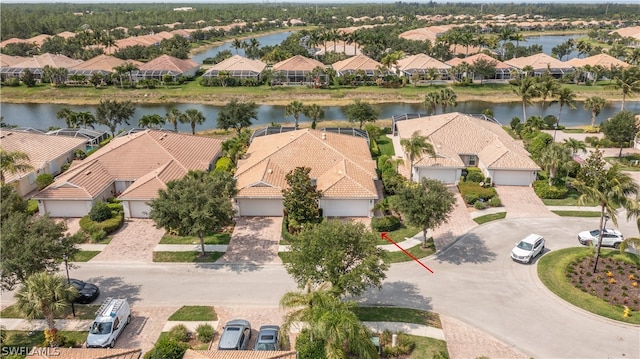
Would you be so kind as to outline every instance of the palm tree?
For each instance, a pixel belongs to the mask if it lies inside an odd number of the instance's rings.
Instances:
[[[575,155],[579,150],[586,151],[586,145],[584,141],[581,141],[574,138],[567,138],[569,139],[564,139],[564,145],[572,151],[572,155]]]
[[[552,76],[548,75],[543,77],[542,77],[541,81],[538,85],[538,89],[542,100],[542,106],[541,117],[544,118],[544,114],[547,97],[548,98],[556,95],[560,89],[560,85],[557,80],[555,80]]]
[[[439,103],[441,105],[442,113],[446,113],[446,111],[449,106],[453,107],[457,106],[457,95],[452,89],[448,88],[441,90],[438,97]]]
[[[25,280],[24,285],[16,292],[17,308],[29,319],[34,319],[44,316],[49,331],[55,331],[55,326],[54,315],[64,310],[70,301],[74,299],[77,295],[77,290],[72,286],[68,284],[66,279],[61,276],[50,274],[45,272],[41,272],[32,275]]]
[[[594,166],[594,172],[598,174],[595,176],[583,176],[573,182],[574,187],[581,193],[578,199],[578,204],[583,205],[587,202],[596,202],[600,207],[600,234],[597,245],[593,272],[596,273],[597,267],[602,241],[602,235],[605,215],[608,215],[613,223],[617,226],[618,224],[616,213],[616,203],[633,213],[637,208],[637,204],[629,197],[638,195],[639,191],[639,187],[629,175],[621,170],[620,165],[616,163],[605,170],[605,161],[603,160],[601,151],[597,150],[589,157],[596,156],[600,156]]]
[[[576,95],[570,88],[564,87],[556,94],[557,98],[556,100],[559,104],[559,112],[556,125],[554,129],[554,141],[557,128],[560,122],[562,110],[565,105],[571,109],[576,110],[575,101]]]
[[[523,118],[525,122],[527,120],[526,113],[526,105],[532,103],[532,99],[539,96],[539,92],[534,79],[530,77],[525,77],[516,82],[516,86],[513,88],[513,92],[521,98],[523,111]]]
[[[558,168],[565,163],[571,160],[571,150],[565,145],[554,142],[547,146],[540,152],[538,160],[542,165],[549,173],[549,180],[548,182],[551,186],[553,180],[556,176]]]
[[[196,125],[201,125],[206,119],[202,112],[196,109],[188,109],[183,116],[180,117],[180,122],[183,123],[190,123],[191,128],[192,130],[192,134],[196,135],[195,134],[195,129]]]
[[[94,127],[95,129],[94,124],[96,120],[95,116],[90,112],[87,111],[77,112],[77,121],[78,125],[82,124],[83,128],[91,127],[93,129]]]
[[[246,45],[243,41],[237,38],[234,38],[232,42],[231,47],[235,49],[237,55],[239,49],[243,49]]]
[[[304,115],[312,120],[311,129],[315,129],[318,121],[324,118],[324,113],[325,115],[324,109],[320,106],[316,104],[310,104],[312,105],[305,106],[303,110]]]
[[[0,148],[0,183],[4,184],[6,179],[5,174],[16,174],[22,172],[26,172],[35,168],[29,163],[29,157],[25,152],[16,151],[8,152]]]
[[[439,94],[435,92],[430,92],[425,95],[425,99],[423,103],[428,112],[430,109],[430,115],[435,115],[436,111],[436,107],[439,102]]]
[[[162,126],[165,122],[165,120],[160,115],[156,114],[151,114],[149,115],[145,115],[141,117],[138,121],[138,127],[143,128],[147,127],[150,128],[155,128],[162,127]]]
[[[166,123],[172,124],[174,127],[174,131],[178,133],[178,127],[177,127],[179,122],[182,123],[182,121],[180,120],[183,115],[177,108],[172,108],[166,113],[165,118]]]
[[[304,112],[305,107],[303,103],[299,101],[295,100],[291,102],[285,107],[285,116],[289,116],[293,115],[295,121],[294,124],[295,129],[298,129],[298,123],[299,115]]]
[[[56,118],[65,120],[66,126],[68,128],[75,128],[79,125],[77,120],[78,114],[74,111],[69,108],[70,107],[65,107],[60,110],[56,113]]]
[[[586,99],[584,103],[584,108],[591,111],[592,115],[591,120],[591,126],[594,127],[595,125],[595,120],[607,103],[605,99],[598,96],[593,96]]]
[[[632,66],[634,67],[629,67],[620,71],[618,75],[614,77],[615,83],[614,87],[618,88],[622,90],[622,100],[621,111],[624,111],[624,108],[626,97],[640,90],[640,68],[636,66]]]
[[[420,135],[419,131],[415,131],[410,138],[401,139],[400,143],[403,148],[406,155],[410,163],[409,169],[410,171],[410,178],[413,179],[413,166],[414,160],[419,158],[423,154],[428,154],[432,156],[436,155],[435,149],[431,143],[427,142],[428,138],[425,136]]]

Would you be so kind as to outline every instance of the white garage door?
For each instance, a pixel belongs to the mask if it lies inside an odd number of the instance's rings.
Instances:
[[[369,200],[320,200],[320,207],[323,208],[323,217],[367,217],[371,215],[369,208]]]
[[[239,212],[240,216],[283,216],[283,203],[281,199],[238,199]]]
[[[78,218],[87,215],[91,207],[87,202],[83,201],[60,201],[48,200],[44,202],[44,210],[48,213],[50,217],[73,217]]]
[[[131,201],[129,202],[130,208],[130,216],[133,218],[149,218],[150,208],[148,204],[144,201]]]
[[[428,178],[432,179],[439,180],[445,183],[450,184],[456,183],[460,179],[456,178],[457,169],[428,169],[420,169],[421,178]]]
[[[533,176],[533,172],[530,170],[523,171],[505,170],[495,170],[494,172],[493,183],[497,185],[504,185],[525,186],[529,186],[532,182],[534,180]]]

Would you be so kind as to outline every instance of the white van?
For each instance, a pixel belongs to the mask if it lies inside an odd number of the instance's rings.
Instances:
[[[115,299],[110,297],[105,300],[96,313],[96,317],[90,328],[86,343],[87,348],[97,347],[101,348],[108,347],[114,348],[116,340],[131,319],[131,311],[128,302],[124,299]]]

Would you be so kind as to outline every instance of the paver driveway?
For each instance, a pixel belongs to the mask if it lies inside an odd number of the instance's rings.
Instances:
[[[265,264],[269,263],[280,264],[282,263],[278,256],[278,246],[281,235],[282,217],[238,217],[226,253],[216,262],[220,264],[236,263],[251,264]]]
[[[104,250],[90,261],[93,262],[152,262],[153,256],[153,250],[160,241],[166,230],[156,227],[152,219],[127,219],[121,229],[113,235],[113,238]]]
[[[549,217],[558,217],[549,210],[535,193],[532,187],[520,186],[496,186],[495,188],[507,214],[505,218],[521,218],[528,217],[532,218]]]

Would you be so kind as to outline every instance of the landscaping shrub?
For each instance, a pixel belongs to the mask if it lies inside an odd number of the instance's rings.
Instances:
[[[197,326],[196,330],[197,338],[200,342],[205,343],[210,342],[213,340],[214,336],[214,330],[212,326],[208,324],[201,324]]]
[[[303,329],[297,337],[296,340],[295,350],[298,351],[298,359],[311,359],[326,358],[325,348],[325,344],[323,340],[316,338],[312,341],[310,339],[310,335],[308,329]]]
[[[112,211],[110,207],[104,202],[97,202],[92,208],[89,213],[89,217],[92,221],[97,222],[102,222],[112,217]]]
[[[553,142],[553,137],[548,134],[543,132],[539,132],[535,137],[533,137],[526,147],[527,151],[534,157],[538,156],[539,153],[550,144]]]
[[[392,347],[392,338],[393,334],[390,330],[386,330],[380,334],[380,342],[383,347],[383,357],[403,357],[412,352],[415,347],[415,341],[408,336],[403,333],[397,333],[397,345],[394,347]]]
[[[104,230],[100,229],[90,233],[90,238],[91,242],[96,243],[101,241],[106,238],[107,234]]]
[[[45,173],[38,175],[35,181],[39,191],[43,189],[55,181],[53,175],[46,173]]]
[[[88,215],[81,218],[79,223],[81,228],[86,232],[91,235],[95,232],[102,230],[107,234],[113,233],[121,226],[124,221],[124,213],[121,212],[116,214],[111,218],[101,222],[92,221]]]
[[[583,132],[586,133],[599,133],[600,131],[600,130],[599,126],[589,126],[591,125],[583,127]]]
[[[465,201],[465,203],[470,204],[474,204],[479,200],[479,196],[476,194],[471,193],[469,194],[465,194],[463,197]]]
[[[372,156],[375,157],[380,156],[381,153],[378,145],[374,138],[370,138],[370,151]]]
[[[475,167],[469,167],[465,170],[467,170],[467,174],[465,178],[465,181],[474,182],[478,183],[484,181],[484,175],[479,168]]]
[[[500,207],[502,206],[500,198],[499,198],[496,196],[492,198],[487,202],[488,206],[493,207]]]
[[[39,210],[38,204],[37,200],[31,199],[27,201],[27,207],[26,209],[27,213],[31,214],[32,215],[38,212]]]
[[[549,185],[546,181],[541,181],[539,180],[534,182],[533,187],[535,192],[540,198],[545,199],[559,199],[566,198],[569,190],[565,187],[558,187]]]
[[[178,324],[171,328],[169,332],[169,337],[177,341],[184,342],[188,342],[190,338],[190,334],[188,330],[185,325],[181,324]]]
[[[497,195],[495,189],[491,187],[486,188],[478,184],[480,183],[470,182],[459,182],[458,187],[463,198],[467,204],[473,204],[480,199],[486,202]]]
[[[179,359],[183,358],[185,352],[190,347],[188,343],[180,342],[175,340],[171,338],[161,338],[155,345],[151,350],[144,355],[144,359]]]
[[[382,217],[373,217],[371,221],[371,227],[374,231],[381,232],[388,232],[396,230],[401,227],[401,222],[399,218],[395,216],[390,215]]]
[[[479,200],[473,204],[475,209],[482,210],[487,208],[487,204],[483,201],[479,201]]]
[[[233,172],[233,171],[235,167],[231,159],[227,157],[222,157],[216,162],[215,169],[215,170],[229,172]]]

